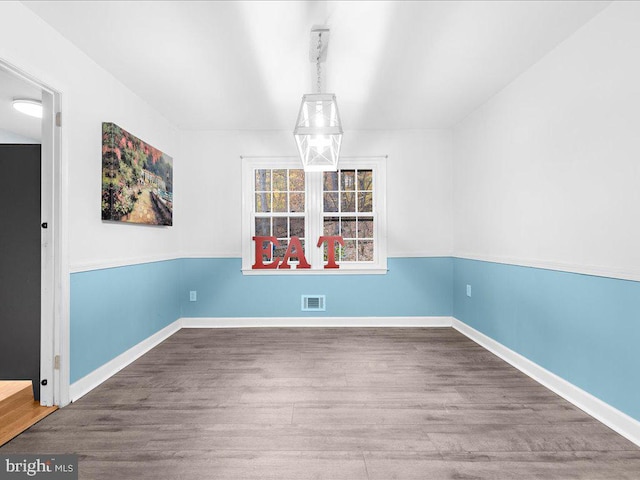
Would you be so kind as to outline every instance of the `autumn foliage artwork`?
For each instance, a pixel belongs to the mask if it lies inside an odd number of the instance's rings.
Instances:
[[[102,126],[102,196],[101,207],[103,220],[156,225],[172,225],[173,196],[172,189],[172,158],[144,142],[115,124],[104,122]]]

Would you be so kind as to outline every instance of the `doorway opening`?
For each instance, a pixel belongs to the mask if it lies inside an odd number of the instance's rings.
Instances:
[[[68,327],[68,279],[64,276],[62,259],[65,252],[62,240],[64,230],[62,197],[64,178],[62,174],[60,112],[61,95],[57,91],[0,59],[0,166],[3,170],[3,193],[2,238],[4,257],[0,257],[3,295],[0,311],[5,355],[2,359],[1,380],[33,380],[34,394],[43,406],[64,405],[68,402],[68,334],[63,334]],[[18,97],[42,104],[41,118],[30,117],[14,109],[13,104]]]

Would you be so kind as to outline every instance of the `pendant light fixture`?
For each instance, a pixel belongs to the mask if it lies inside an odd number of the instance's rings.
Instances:
[[[317,80],[316,84],[317,92],[303,95],[294,134],[299,154],[305,171],[337,171],[343,131],[341,123],[335,94],[322,92],[321,77],[321,64],[325,61],[329,35],[329,28],[325,26],[311,28],[311,41],[310,60],[316,63]]]

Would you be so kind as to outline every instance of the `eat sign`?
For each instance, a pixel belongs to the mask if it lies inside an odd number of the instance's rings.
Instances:
[[[301,242],[299,237],[291,237],[284,256],[274,258],[272,262],[265,264],[263,260],[263,254],[270,258],[273,247],[279,246],[278,240],[273,236],[255,236],[251,238],[255,241],[255,262],[252,266],[252,269],[290,269],[289,261],[294,258],[298,260],[297,269],[310,269],[311,265],[306,260]],[[327,254],[328,263],[323,267],[326,269],[338,269],[339,267],[335,259],[335,244],[338,243],[344,247],[344,239],[340,236],[320,236],[316,247],[320,247],[326,242],[328,247]]]

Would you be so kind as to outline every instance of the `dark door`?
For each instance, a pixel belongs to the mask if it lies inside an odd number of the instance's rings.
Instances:
[[[40,290],[41,260],[40,230],[41,226],[41,145],[0,145],[0,380],[33,380],[34,398],[39,401],[40,378],[41,294]]]

